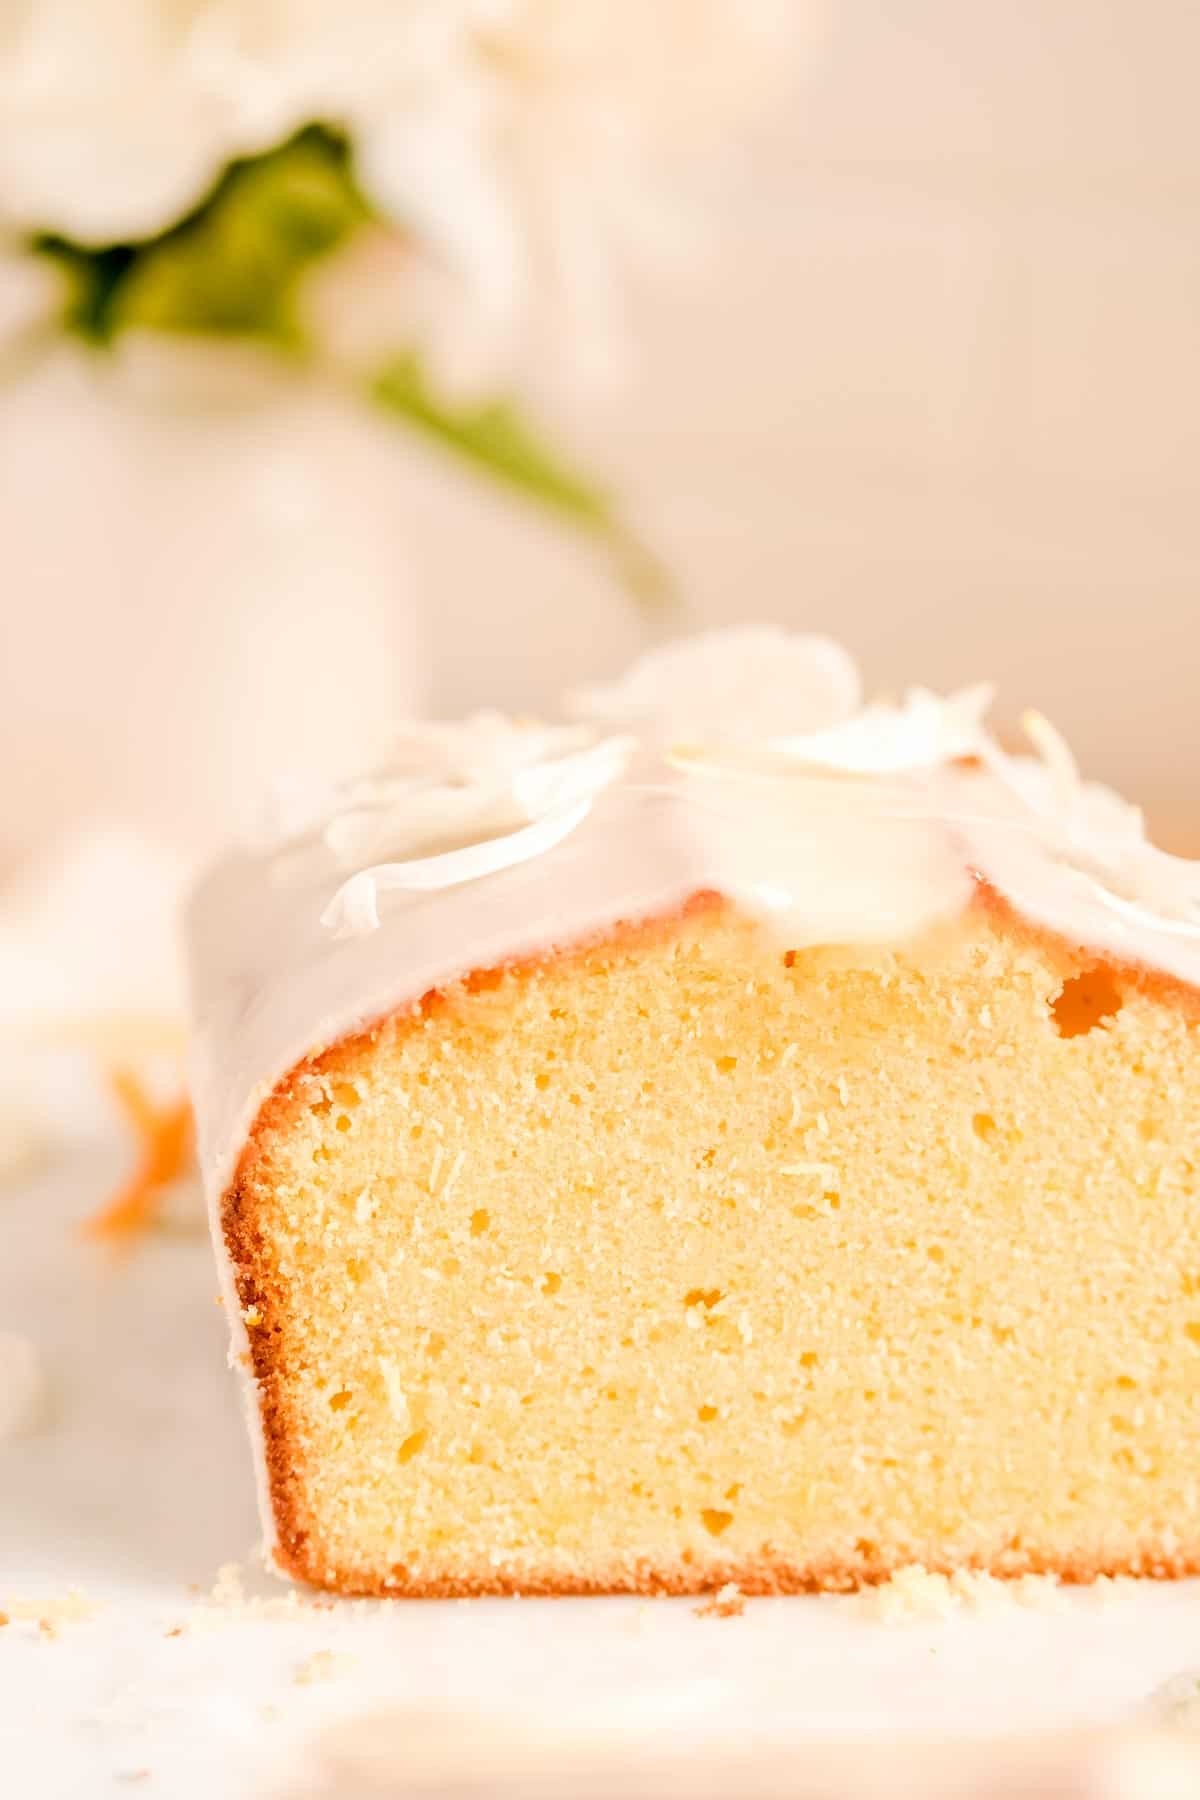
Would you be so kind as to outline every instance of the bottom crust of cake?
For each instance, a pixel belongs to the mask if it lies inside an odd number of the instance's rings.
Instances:
[[[744,1595],[853,1590],[917,1562],[933,1572],[1173,1578],[1200,1573],[1200,1480],[1190,1469],[1200,1415],[1200,1223],[1193,1145],[1200,1140],[1198,1005],[1194,992],[1039,935],[985,891],[962,923],[903,951],[787,950],[713,894],[682,911],[521,967],[479,972],[293,1069],[260,1111],[223,1215],[261,1412],[277,1566],[301,1581],[347,1595],[696,1594],[733,1582]]]
[[[1068,1559],[1048,1563],[1040,1557],[1002,1555],[987,1565],[948,1560],[931,1564],[899,1558],[887,1567],[849,1562],[795,1566],[765,1557],[750,1563],[658,1564],[650,1559],[572,1571],[503,1566],[406,1576],[396,1565],[374,1574],[355,1568],[340,1571],[308,1553],[306,1533],[300,1528],[286,1545],[281,1538],[270,1558],[279,1572],[307,1586],[351,1598],[469,1599],[491,1597],[567,1598],[631,1596],[649,1598],[700,1597],[731,1586],[744,1598],[853,1593],[883,1584],[904,1569],[916,1567],[931,1575],[978,1574],[1005,1580],[1047,1576],[1068,1586],[1089,1584],[1099,1579],[1120,1577],[1164,1581],[1200,1576],[1200,1542],[1191,1553],[1166,1558],[1155,1552],[1125,1561]]]

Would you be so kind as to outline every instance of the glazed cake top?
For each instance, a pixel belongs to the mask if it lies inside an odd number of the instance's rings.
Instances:
[[[698,890],[715,890],[774,924],[788,946],[899,941],[960,912],[984,879],[1027,918],[1073,942],[1200,987],[1200,864],[1170,856],[1148,843],[1140,812],[1110,790],[1081,778],[1067,745],[1044,718],[1026,714],[1027,754],[1006,752],[984,724],[992,691],[976,686],[944,698],[916,688],[896,702],[864,702],[854,661],[831,640],[753,626],[692,638],[648,654],[619,681],[568,695],[560,723],[533,723],[490,714],[403,729],[381,763],[219,864],[193,896],[189,921],[195,1035],[194,1086],[203,1170],[214,1206],[223,1192],[262,1099],[297,1060],[463,973],[570,944],[617,923],[675,910]]]

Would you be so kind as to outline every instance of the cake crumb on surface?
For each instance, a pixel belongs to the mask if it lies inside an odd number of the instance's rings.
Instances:
[[[47,1599],[25,1599],[9,1600],[0,1616],[0,1624],[26,1622],[35,1624],[41,1636],[47,1639],[57,1639],[63,1626],[88,1621],[100,1610],[99,1606],[90,1600],[79,1589],[71,1589],[63,1596]]]
[[[705,1603],[693,1609],[696,1617],[702,1618],[715,1617],[722,1618],[740,1616],[745,1612],[745,1599],[735,1581],[725,1584],[707,1599]]]
[[[263,1562],[264,1576],[273,1583],[271,1593],[247,1593],[246,1588],[246,1570],[241,1562],[221,1562],[214,1583],[207,1593],[193,1585],[192,1591],[200,1596],[200,1602],[174,1631],[181,1636],[190,1631],[219,1631],[223,1625],[245,1624],[246,1620],[299,1620],[315,1613],[331,1613],[336,1604],[326,1595],[307,1593],[298,1588],[281,1589],[270,1564]],[[379,1602],[351,1602],[352,1609],[363,1609]]]
[[[960,1610],[982,1613],[997,1613],[1013,1606],[1044,1611],[1058,1610],[1065,1604],[1061,1584],[1056,1576],[1027,1575],[1007,1580],[981,1571],[960,1570],[949,1576],[931,1571],[918,1563],[896,1571],[888,1580],[855,1596],[855,1604],[871,1618],[890,1624],[945,1618]]]
[[[1128,1575],[1114,1575],[1101,1574],[1088,1584],[1086,1591],[1088,1598],[1097,1601],[1102,1606],[1107,1606],[1120,1597],[1142,1588],[1144,1584],[1140,1578]]]
[[[293,1678],[295,1684],[303,1686],[334,1679],[346,1673],[355,1666],[357,1659],[352,1656],[325,1649],[312,1654],[298,1665]]]
[[[242,1564],[230,1562],[220,1566],[213,1586],[178,1630],[212,1631],[229,1623],[255,1619],[270,1620],[292,1620],[311,1612],[330,1610],[329,1600],[310,1599],[293,1588],[284,1593],[264,1595],[246,1593]]]
[[[1156,1723],[1190,1731],[1200,1731],[1200,1668],[1180,1673],[1164,1682],[1149,1695],[1145,1703],[1145,1710]]]

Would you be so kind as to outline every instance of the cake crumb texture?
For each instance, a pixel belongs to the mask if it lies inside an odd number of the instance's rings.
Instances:
[[[1180,1575],[1200,1570],[1200,1226],[1195,1167],[1200,1101],[1195,995],[1027,930],[995,903],[903,950],[790,949],[715,897],[675,919],[619,929],[607,942],[462,981],[300,1065],[264,1105],[225,1203],[224,1220],[260,1391],[280,1565],[309,1582],[348,1593],[709,1592],[734,1582],[742,1594],[860,1587],[919,1564],[924,1578],[970,1570],[996,1576]]]

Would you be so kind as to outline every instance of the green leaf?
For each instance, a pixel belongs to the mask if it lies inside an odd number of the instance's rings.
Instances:
[[[371,381],[371,395],[384,410],[403,419],[476,468],[558,515],[563,521],[593,536],[615,557],[623,580],[643,604],[661,606],[671,598],[670,582],[662,563],[626,524],[610,494],[535,433],[509,401],[490,400],[474,406],[454,406],[435,395],[415,354],[399,356]]]
[[[96,250],[54,236],[35,240],[35,249],[58,260],[72,280],[64,323],[93,342],[107,342],[127,328],[242,335],[297,346],[301,335],[294,304],[301,279],[316,261],[331,252],[368,217],[368,209],[354,182],[348,148],[342,139],[320,127],[309,127],[269,154],[232,162],[206,198],[189,216],[158,237]]]
[[[112,334],[111,314],[114,298],[132,263],[135,253],[129,246],[111,246],[97,250],[80,246],[52,234],[44,234],[32,240],[33,251],[56,265],[65,279],[65,295],[61,318],[64,331],[94,343],[108,342]]]

